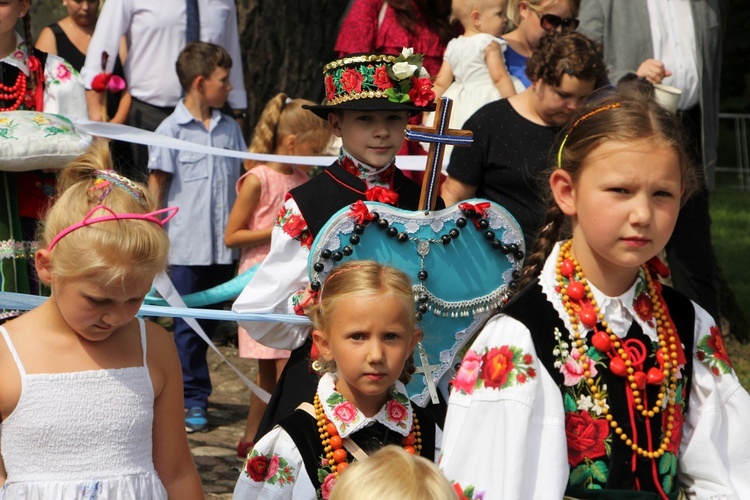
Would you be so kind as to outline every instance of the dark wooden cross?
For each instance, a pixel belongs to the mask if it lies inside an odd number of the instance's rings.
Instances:
[[[434,122],[431,127],[425,126],[407,125],[406,136],[407,140],[426,142],[430,143],[422,189],[418,209],[422,211],[434,211],[438,195],[440,177],[445,149],[445,145],[462,146],[470,146],[474,140],[472,131],[449,129],[449,123],[453,100],[443,96],[437,103]],[[441,366],[430,364],[427,354],[420,342],[417,347],[420,364],[416,369],[416,373],[422,373],[425,377],[431,399],[434,404],[439,403],[434,374],[439,373]]]
[[[407,125],[406,136],[407,140],[426,142],[430,143],[425,174],[419,204],[419,211],[425,210],[434,211],[437,202],[440,175],[444,156],[445,145],[462,146],[470,146],[473,141],[473,132],[466,130],[449,129],[449,122],[453,103],[451,98],[443,97],[437,102],[434,122],[432,127],[412,125]]]

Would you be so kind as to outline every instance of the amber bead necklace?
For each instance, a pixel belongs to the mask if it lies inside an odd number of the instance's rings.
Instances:
[[[667,312],[661,296],[646,266],[642,267],[644,272],[656,322],[659,347],[656,355],[662,370],[654,367],[646,374],[637,370],[627,350],[606,322],[580,266],[570,252],[573,240],[571,238],[561,246],[556,265],[556,278],[563,304],[568,315],[572,329],[573,347],[578,350],[587,385],[594,400],[602,409],[603,414],[621,440],[637,454],[650,459],[661,457],[667,450],[673,434],[678,365],[677,332]],[[631,391],[635,408],[647,420],[662,412],[663,398],[667,397],[667,415],[659,450],[644,449],[630,438],[610,413],[601,396],[589,369],[589,359],[585,336],[578,330],[581,323],[593,329],[592,343],[596,349],[610,356],[610,369],[614,374],[626,377]],[[645,407],[641,394],[647,382],[661,385],[654,407]],[[596,329],[597,321],[605,328],[605,333]]]
[[[325,455],[327,461],[327,465],[336,478],[338,478],[339,473],[344,471],[349,465],[349,457],[347,452],[344,448],[343,439],[339,435],[336,427],[325,414],[318,395],[316,393],[313,404],[319,432]],[[402,446],[407,453],[420,455],[422,447],[422,443],[420,427],[416,415],[413,415],[413,421],[412,428],[409,434],[402,439]]]

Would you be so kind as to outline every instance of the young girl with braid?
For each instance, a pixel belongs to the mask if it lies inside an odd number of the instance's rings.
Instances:
[[[311,317],[314,327],[312,336],[320,354],[315,367],[323,374],[312,401],[301,405],[260,440],[248,456],[234,491],[234,500],[262,498],[289,499],[328,499],[334,483],[352,461],[362,461],[371,453],[389,444],[403,446],[406,451],[434,460],[437,427],[427,411],[411,404],[404,385],[413,371],[410,361],[415,346],[422,336],[416,322],[414,296],[410,279],[400,270],[371,261],[350,261],[333,269],[321,289],[318,302],[312,307]]]
[[[5,0],[0,3],[0,112],[28,110],[61,114],[71,118],[87,118],[84,89],[76,71],[64,60],[54,55],[50,55],[33,48],[29,9],[31,0]],[[33,267],[33,258],[36,245],[34,238],[37,222],[54,194],[55,186],[55,174],[38,170],[26,172],[0,171],[0,196],[3,201],[0,211],[0,289],[4,291],[28,293],[37,291],[37,287],[29,272]],[[6,115],[0,119],[0,135],[12,132],[12,119]],[[24,35],[18,34],[14,28],[18,19],[22,20]],[[31,140],[27,138],[11,139],[6,138],[2,140]]]
[[[595,96],[575,114],[557,141],[557,163],[549,177],[551,195],[547,215],[521,280],[526,286],[484,326],[463,361],[453,382],[443,444],[442,469],[461,491],[486,492],[484,499],[507,498],[645,499],[710,498],[735,499],[750,498],[750,435],[746,431],[746,417],[750,412],[750,397],[740,384],[725,350],[721,332],[707,311],[658,281],[669,270],[654,257],[665,246],[675,225],[681,203],[693,192],[695,183],[676,117],[655,103],[653,88],[644,81],[630,81]]]
[[[224,240],[228,248],[242,248],[238,273],[242,273],[261,262],[269,252],[272,232],[276,215],[284,203],[286,193],[308,180],[306,167],[277,162],[262,163],[246,160],[245,166],[249,170],[236,182],[237,196],[228,220]],[[329,124],[303,108],[302,105],[315,105],[310,100],[292,99],[280,92],[267,103],[255,129],[249,149],[251,153],[304,156],[322,155],[331,141],[332,133]],[[272,392],[291,351],[266,347],[252,339],[246,330],[240,326],[238,332],[239,356],[258,360],[258,385],[268,392]],[[252,393],[245,432],[237,446],[237,456],[244,460],[252,446],[259,424],[267,405]]]
[[[156,211],[145,186],[136,184],[113,171],[109,147],[100,141],[64,169],[59,176],[59,195],[45,216],[40,233],[40,249],[34,254],[39,278],[52,289],[51,297],[38,307],[0,326],[0,453],[0,498],[15,499],[124,499],[131,500],[204,499],[201,482],[191,456],[184,427],[181,368],[172,337],[159,326],[135,317],[156,274],[164,271],[170,241],[162,226],[175,215],[176,207]]]

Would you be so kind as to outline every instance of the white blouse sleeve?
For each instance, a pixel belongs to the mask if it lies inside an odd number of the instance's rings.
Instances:
[[[43,108],[44,112],[64,115],[72,120],[79,118],[89,118],[85,98],[85,91],[78,72],[66,61],[60,57],[52,54],[48,54],[46,60],[44,71],[45,86]]]
[[[464,358],[453,383],[444,430],[440,466],[450,481],[470,498],[483,496],[484,500],[513,498],[558,499],[563,497],[568,477],[567,454],[564,411],[560,391],[549,374],[538,362],[529,330],[515,319],[500,315],[488,322]]]
[[[316,498],[316,491],[306,471],[302,457],[290,436],[281,427],[276,426],[257,443],[246,459],[241,471],[233,493],[233,500],[270,499],[311,499]]]
[[[270,251],[258,268],[254,276],[234,303],[232,309],[235,313],[295,314],[294,303],[308,284],[307,263],[309,252],[309,246],[312,242],[307,226],[294,200],[289,198],[279,213],[272,232]],[[258,342],[270,348],[293,350],[303,344],[311,330],[309,325],[291,324],[279,322],[241,321],[238,323]]]
[[[742,387],[731,365],[724,346],[721,332],[707,312],[695,305],[696,312],[695,333],[695,345],[693,351],[693,377],[688,410],[683,430],[678,472],[681,485],[689,498],[734,499],[750,499],[750,434],[747,429],[748,416],[750,416],[750,396]]]

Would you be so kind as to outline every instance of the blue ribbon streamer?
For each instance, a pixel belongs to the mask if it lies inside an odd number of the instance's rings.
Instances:
[[[310,324],[309,319],[303,316],[279,314],[235,313],[230,311],[194,308],[180,308],[160,306],[142,305],[137,316],[176,317],[232,321],[255,321],[282,322],[294,324]],[[42,304],[48,298],[39,296],[9,292],[0,292],[0,309],[28,311]]]

